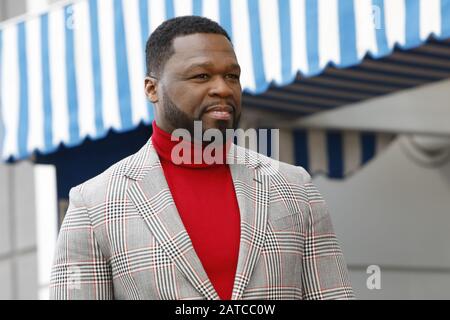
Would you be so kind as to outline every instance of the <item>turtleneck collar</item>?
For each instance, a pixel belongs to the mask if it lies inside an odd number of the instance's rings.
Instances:
[[[199,151],[200,145],[190,142],[192,141],[180,140],[174,137],[172,142],[172,135],[157,126],[156,121],[153,121],[152,126],[153,130],[152,137],[152,142],[159,156],[160,160],[174,164],[182,167],[193,168],[209,168],[217,166],[226,165],[226,156],[231,146],[231,141],[227,141],[223,146],[222,153],[223,151],[223,157],[221,163],[214,163],[210,164],[205,162],[203,158],[203,152],[208,145],[202,145]],[[191,149],[191,161],[188,163],[177,163],[172,160],[172,151],[179,143],[180,145],[176,151]],[[194,159],[194,154],[201,155],[201,159]],[[181,152],[181,156],[184,154]],[[179,155],[179,152],[175,153]]]

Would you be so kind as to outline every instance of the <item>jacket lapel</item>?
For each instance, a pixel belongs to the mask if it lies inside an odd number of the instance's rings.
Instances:
[[[134,180],[128,188],[128,196],[142,216],[158,243],[170,259],[200,293],[210,300],[219,298],[206,273],[194,249],[191,241],[178,213],[165,178],[158,156],[150,140],[138,153],[129,158],[124,174],[131,179]],[[261,252],[265,240],[269,202],[270,176],[263,173],[260,159],[252,155],[243,148],[233,145],[227,157],[239,206],[241,219],[241,236],[237,269],[233,288],[232,299],[237,300],[241,299],[250,279]]]
[[[241,216],[241,235],[238,262],[232,296],[232,300],[240,300],[249,282],[265,241],[268,213],[270,182],[269,175],[264,174],[260,168],[261,164],[258,158],[254,158],[244,149],[240,147],[234,146],[235,154],[229,155],[229,163]]]
[[[194,249],[191,241],[178,213],[169,188],[167,184],[159,158],[150,140],[138,153],[131,157],[126,170],[125,175],[134,180],[128,188],[128,195],[138,211],[142,216],[152,233],[161,247],[170,259],[200,293],[208,299],[219,299],[218,295],[211,283]]]

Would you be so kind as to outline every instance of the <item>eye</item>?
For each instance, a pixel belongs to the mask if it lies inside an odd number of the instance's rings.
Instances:
[[[240,75],[238,74],[227,74],[226,77],[227,78],[232,80],[239,81],[240,77]]]
[[[209,75],[205,73],[201,74],[198,74],[192,77],[192,79],[205,80],[209,79]]]

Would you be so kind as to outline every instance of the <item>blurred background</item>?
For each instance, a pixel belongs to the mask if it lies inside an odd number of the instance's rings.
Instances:
[[[359,299],[450,299],[450,273],[450,79],[450,0],[71,0],[0,0],[0,216],[0,299],[47,299],[50,273],[58,230],[67,209],[70,188],[98,174],[117,161],[137,151],[151,136],[152,107],[145,99],[143,88],[145,65],[145,43],[150,33],[165,19],[186,14],[202,15],[218,21],[231,35],[243,71],[241,80],[244,90],[242,128],[280,128],[278,155],[274,146],[271,151],[283,161],[302,166],[308,171],[327,202],[337,235],[346,259],[355,293]]]

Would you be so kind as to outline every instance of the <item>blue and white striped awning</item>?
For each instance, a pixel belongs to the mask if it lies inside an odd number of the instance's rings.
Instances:
[[[323,175],[333,179],[342,179],[347,178],[358,171],[380,155],[389,147],[396,137],[396,134],[381,132],[369,132],[349,130],[337,130],[317,128],[311,129],[285,129],[278,130],[278,133],[273,138],[271,130],[267,130],[268,136],[264,140],[260,140],[257,145],[253,145],[249,147],[265,155],[284,162],[302,167],[309,172],[312,176]],[[262,129],[275,129],[273,128],[259,128]],[[273,143],[278,143],[277,147]]]
[[[339,179],[347,178],[369,163],[372,160],[386,150],[395,137],[393,134],[383,133],[325,130],[312,130],[301,129],[293,131],[293,163],[303,167],[313,176],[321,174],[330,178]]]
[[[105,136],[109,130],[126,131],[135,128],[140,122],[149,123],[153,118],[152,110],[146,101],[142,89],[145,66],[144,47],[148,35],[164,20],[175,16],[191,14],[207,16],[221,23],[231,35],[243,71],[242,83],[247,93],[263,93],[272,84],[282,86],[292,83],[299,72],[306,77],[317,75],[330,63],[340,68],[348,67],[359,63],[368,52],[376,59],[390,54],[396,44],[405,49],[417,47],[433,34],[438,40],[450,37],[450,0],[186,0],[79,0],[72,3],[52,7],[50,11],[40,15],[0,24],[0,154],[3,159],[19,159],[27,157],[36,150],[42,153],[52,152],[62,144],[73,146],[80,144],[87,137],[97,139]]]

